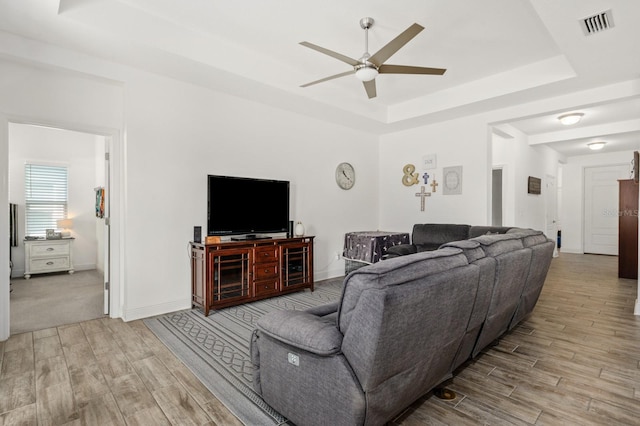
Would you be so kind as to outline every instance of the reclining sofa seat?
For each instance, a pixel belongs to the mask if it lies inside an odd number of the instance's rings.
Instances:
[[[553,252],[555,248],[555,243],[549,239],[540,231],[521,229],[515,229],[507,233],[522,236],[523,246],[531,249],[531,260],[528,275],[521,296],[519,304],[509,326],[509,331],[529,315],[531,314],[537,302],[543,287],[553,256]]]
[[[463,240],[444,244],[442,248],[450,247],[460,249],[467,258],[469,263],[478,266],[480,271],[478,289],[469,322],[458,352],[452,366],[452,372],[456,369],[471,357],[483,325],[486,318],[495,282],[496,260],[491,257],[487,257],[479,242],[471,240]]]
[[[352,272],[346,277],[337,314],[337,324],[331,321],[331,307],[323,308],[312,313],[307,311],[278,311],[262,317],[252,337],[251,352],[254,365],[254,388],[269,405],[295,423],[302,425],[374,425],[383,424],[398,414],[408,405],[451,376],[453,363],[469,323],[479,283],[480,266],[469,264],[466,256],[457,247],[391,259]]]
[[[509,234],[480,236],[470,240],[479,243],[486,256],[492,258],[495,262],[495,271],[493,287],[485,319],[471,355],[475,357],[479,352],[507,331],[519,303],[529,270],[531,259],[531,249],[524,247],[521,236],[515,233]]]

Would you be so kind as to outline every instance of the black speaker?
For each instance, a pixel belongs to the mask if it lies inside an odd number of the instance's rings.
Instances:
[[[289,221],[288,232],[287,236],[288,238],[292,238],[293,236],[294,223],[293,221]]]
[[[202,234],[202,230],[201,226],[194,226],[194,234],[193,241],[196,243],[201,243]]]

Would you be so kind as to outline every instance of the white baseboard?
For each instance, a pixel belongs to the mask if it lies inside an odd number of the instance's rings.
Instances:
[[[122,319],[126,322],[168,313],[191,308],[191,303],[190,299],[181,299],[181,300],[164,303],[156,305],[142,307],[131,309],[127,309],[123,311]]]
[[[564,253],[573,254],[584,254],[583,250],[579,249],[568,248],[562,247],[559,251],[560,254]]]
[[[74,264],[74,271],[94,270],[96,269],[96,265],[95,263],[91,263],[89,264]]]
[[[640,315],[640,300],[638,299],[636,299],[635,307],[634,311],[634,315]]]

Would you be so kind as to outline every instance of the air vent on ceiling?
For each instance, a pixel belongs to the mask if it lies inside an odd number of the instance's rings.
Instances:
[[[610,8],[609,10],[587,17],[581,20],[581,26],[585,35],[590,35],[607,30],[614,27],[613,17]]]

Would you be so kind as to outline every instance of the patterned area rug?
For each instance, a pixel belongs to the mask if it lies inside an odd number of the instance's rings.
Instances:
[[[253,389],[252,382],[253,367],[251,362],[249,349],[251,332],[255,329],[257,321],[265,314],[272,311],[288,309],[293,310],[303,310],[338,300],[341,294],[343,277],[317,282],[313,292],[306,290],[247,304],[211,311],[209,317],[204,317],[201,311],[195,309],[176,312],[144,320],[146,324],[158,337],[234,415],[247,425],[279,425],[287,423],[287,419],[267,405]]]

